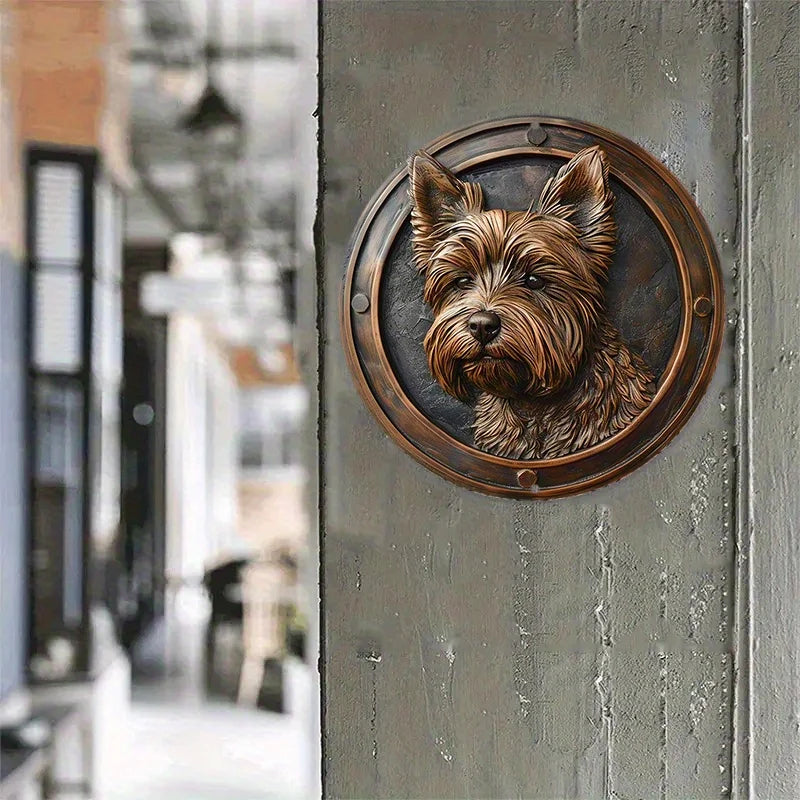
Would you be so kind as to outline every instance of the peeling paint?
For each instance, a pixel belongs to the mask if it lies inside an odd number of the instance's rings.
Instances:
[[[713,440],[710,435],[706,435],[703,440],[703,455],[692,462],[690,485],[689,483],[690,495],[689,513],[690,531],[691,536],[699,537],[699,531],[709,504],[709,490],[710,478],[719,460],[713,449]]]
[[[518,698],[520,706],[520,710],[523,716],[528,716],[530,710],[529,707],[531,703],[530,698],[517,691],[516,694]]]
[[[674,523],[675,519],[667,509],[667,504],[665,500],[661,498],[657,498],[655,501],[655,506],[662,520],[669,526],[670,526]]]
[[[798,360],[798,355],[797,351],[782,344],[779,351],[778,362],[779,366],[790,371],[793,370]]]
[[[371,680],[371,705],[370,728],[372,739],[372,748],[371,753],[374,766],[374,775],[375,785],[377,786],[379,782],[378,763],[378,744],[377,721],[378,712],[377,691],[377,676],[376,672],[377,666],[377,662],[372,658],[366,659],[372,661]],[[378,661],[380,660],[380,656],[378,656]]]
[[[375,664],[381,663],[382,659],[382,654],[374,650],[364,652],[359,652],[358,655],[359,660],[361,660]]]
[[[666,620],[667,616],[667,608],[668,582],[668,574],[662,562],[662,570],[659,576],[659,616],[662,621]]]
[[[453,714],[455,667],[457,656],[457,641],[446,633],[440,633],[427,639],[423,638],[419,627],[415,626],[424,691],[426,715],[430,734],[437,751],[445,762],[450,763],[454,759],[453,744],[455,736],[455,722]]]
[[[668,675],[667,664],[667,654],[662,650],[658,653],[659,669],[659,695],[658,699],[659,715],[659,794],[660,800],[666,800],[667,796],[668,775],[667,746],[668,725],[667,708]]]
[[[611,649],[613,642],[611,623],[609,613],[613,588],[613,560],[610,539],[610,509],[604,506],[598,506],[595,510],[595,523],[593,531],[597,555],[600,565],[597,591],[598,601],[594,609],[594,615],[599,646],[599,660],[594,681],[594,688],[600,709],[603,741],[605,783],[606,797],[614,797],[612,768],[613,728],[613,710],[611,689],[610,666]]]
[[[689,730],[691,735],[699,739],[699,735],[698,731],[702,723],[709,704],[711,694],[716,689],[718,684],[715,680],[709,678],[704,680],[698,685],[693,685],[691,688],[689,706]]]
[[[447,577],[448,583],[452,583],[452,579],[453,561],[454,553],[453,546],[452,542],[448,541],[447,544]]]
[[[660,61],[661,66],[664,68],[664,75],[671,84],[677,84],[678,78],[673,69],[670,60],[665,58]]]
[[[446,741],[442,737],[438,737],[434,740],[437,747],[438,747],[439,753],[443,760],[447,763],[451,763],[453,759],[452,753],[450,751]]]
[[[703,583],[698,586],[693,586],[690,593],[690,598],[688,616],[689,632],[688,634],[690,639],[696,639],[710,604],[717,590],[717,588],[709,575],[705,575],[703,579]]]
[[[720,474],[722,485],[722,528],[719,541],[719,553],[727,552],[730,540],[730,535],[732,512],[731,458],[728,430],[723,430],[721,434],[721,453]],[[727,413],[728,403],[727,392],[721,392],[720,397],[720,409],[723,414]]]

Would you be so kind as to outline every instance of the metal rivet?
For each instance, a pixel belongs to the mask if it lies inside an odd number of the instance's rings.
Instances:
[[[364,313],[369,309],[370,303],[368,298],[364,293],[359,293],[354,295],[351,301],[351,306],[354,311],[358,313]]]
[[[529,142],[534,145],[540,145],[547,139],[548,133],[537,123],[532,123],[528,129],[526,136]]]
[[[523,469],[517,472],[517,479],[520,486],[524,488],[530,488],[536,485],[538,476],[537,471],[529,469]]]
[[[701,317],[706,317],[711,313],[712,307],[711,300],[705,296],[699,296],[694,303],[694,310],[697,315]]]

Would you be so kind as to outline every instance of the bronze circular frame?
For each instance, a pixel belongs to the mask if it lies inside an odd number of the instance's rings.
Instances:
[[[531,116],[485,122],[443,136],[424,148],[456,173],[484,163],[519,156],[542,155],[568,159],[584,147],[599,143],[608,156],[612,175],[638,198],[667,240],[677,264],[681,298],[681,321],[677,340],[652,403],[629,427],[590,448],[557,458],[542,460],[515,460],[492,455],[458,441],[433,423],[408,398],[393,371],[381,340],[379,313],[382,268],[393,241],[410,214],[406,168],[395,171],[373,197],[358,221],[349,247],[341,308],[341,325],[346,358],[361,397],[392,439],[422,464],[455,483],[489,494],[522,498],[547,498],[579,493],[620,478],[656,454],[677,434],[694,410],[712,378],[721,345],[724,322],[724,300],[719,262],[711,236],[694,200],[662,163],[636,144],[608,130],[589,123],[550,117]]]

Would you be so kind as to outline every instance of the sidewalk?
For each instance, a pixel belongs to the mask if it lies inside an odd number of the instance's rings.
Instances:
[[[120,759],[118,788],[98,800],[300,800],[309,796],[306,783],[311,771],[311,677],[307,666],[292,659],[285,668],[288,713],[281,714],[244,707],[218,700],[208,701],[194,691],[192,677],[168,678],[135,687],[130,711],[127,751]]]

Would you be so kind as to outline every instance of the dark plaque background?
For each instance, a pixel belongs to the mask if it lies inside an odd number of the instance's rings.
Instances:
[[[617,247],[606,291],[607,306],[610,315],[631,347],[642,355],[660,380],[672,352],[679,330],[681,310],[678,268],[669,244],[659,227],[636,197],[612,177],[611,186],[616,198],[615,217],[618,229]],[[394,371],[403,389],[413,403],[435,424],[463,443],[472,444],[472,409],[444,393],[430,376],[422,343],[431,321],[431,312],[422,300],[423,281],[411,263],[411,227],[408,219],[400,230],[388,254],[383,270],[379,306],[381,334]],[[534,198],[538,198],[545,183],[566,160],[557,157],[541,155],[509,158],[458,173],[460,178],[482,184],[486,209],[526,210]]]

